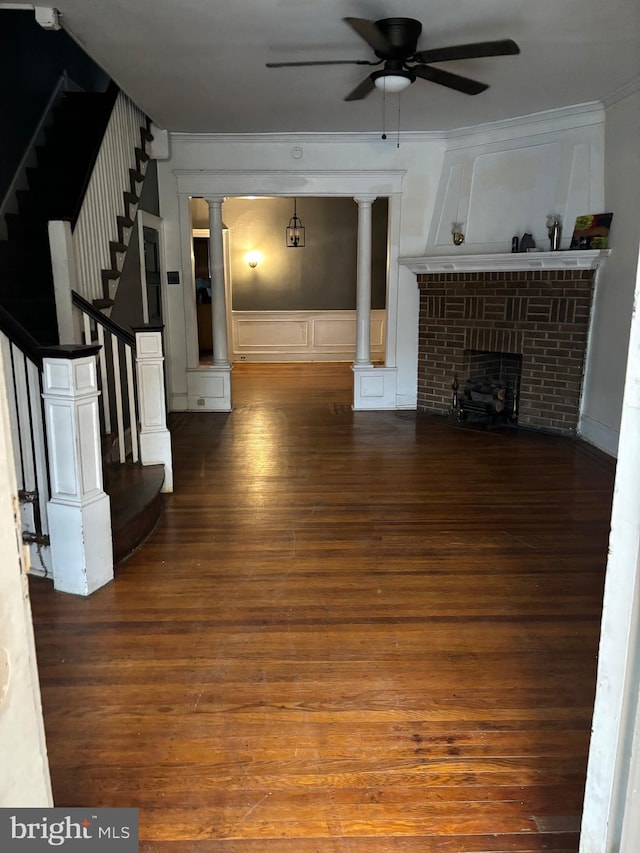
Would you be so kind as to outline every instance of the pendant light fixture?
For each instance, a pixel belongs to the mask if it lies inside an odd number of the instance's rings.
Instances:
[[[294,207],[293,214],[286,229],[286,246],[292,248],[299,248],[305,246],[305,229],[297,215],[296,203],[297,199],[294,198]]]

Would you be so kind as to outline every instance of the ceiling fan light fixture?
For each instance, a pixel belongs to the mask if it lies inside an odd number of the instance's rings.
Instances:
[[[388,94],[394,94],[402,92],[412,84],[416,78],[414,74],[407,70],[395,70],[391,71],[383,70],[372,73],[371,78],[376,88]]]

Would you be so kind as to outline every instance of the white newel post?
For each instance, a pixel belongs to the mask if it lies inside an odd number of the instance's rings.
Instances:
[[[99,346],[71,346],[43,349],[43,392],[51,485],[51,498],[48,509],[54,581],[54,588],[60,591],[87,596],[113,579],[113,559],[110,502],[103,489],[96,355]]]
[[[140,458],[143,465],[164,464],[165,476],[162,492],[173,492],[173,476],[171,436],[166,424],[166,412],[162,334],[162,326],[145,326],[134,329],[136,344],[136,366],[138,385],[140,428],[139,436]]]
[[[358,205],[357,262],[357,289],[356,306],[357,310],[356,325],[356,350],[355,367],[369,368],[372,366],[370,348],[371,298],[371,265],[372,243],[372,204],[376,196],[359,196],[354,199]]]

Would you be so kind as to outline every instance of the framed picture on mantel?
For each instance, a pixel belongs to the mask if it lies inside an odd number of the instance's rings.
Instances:
[[[608,237],[612,219],[614,213],[599,213],[579,216],[576,218],[570,249],[606,249],[608,246]]]

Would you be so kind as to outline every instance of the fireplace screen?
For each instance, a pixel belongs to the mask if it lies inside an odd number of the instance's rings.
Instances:
[[[465,350],[465,367],[466,377],[461,386],[455,380],[453,388],[452,415],[461,421],[499,427],[512,427],[517,425],[518,417],[518,400],[522,360],[522,356],[518,354]]]

